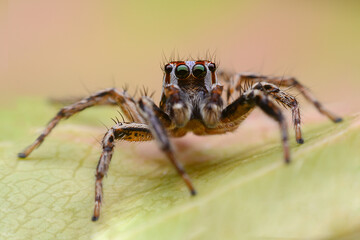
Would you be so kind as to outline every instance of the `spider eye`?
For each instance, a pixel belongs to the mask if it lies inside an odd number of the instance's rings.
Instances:
[[[192,70],[193,74],[196,78],[200,78],[205,77],[207,71],[206,70],[205,66],[201,64],[196,64],[193,68]]]
[[[212,72],[214,72],[216,69],[216,65],[214,63],[210,63],[208,66],[209,70]]]
[[[165,72],[169,74],[169,72],[170,74],[173,68],[172,65],[168,64],[165,66]]]
[[[175,70],[175,74],[178,78],[183,79],[187,78],[189,76],[190,72],[190,71],[187,65],[181,64],[183,65],[178,65],[176,69]]]

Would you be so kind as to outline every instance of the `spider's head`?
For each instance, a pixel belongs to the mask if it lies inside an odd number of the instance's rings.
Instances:
[[[212,84],[217,83],[216,72],[216,66],[213,62],[206,60],[200,60],[196,61],[174,61],[169,63],[164,66],[164,79],[163,83],[164,87],[168,85],[176,85],[180,87],[185,87],[189,86],[194,87],[202,87],[209,91],[210,91]]]
[[[164,71],[163,90],[160,104],[160,108],[164,110],[173,120],[177,127],[184,127],[191,118],[203,119],[207,126],[216,126],[221,108],[222,104],[215,102],[215,94],[221,95],[222,87],[218,85],[216,74],[216,64],[207,60],[200,60],[196,61],[174,61],[169,63],[164,66]],[[214,91],[221,88],[220,94]]]

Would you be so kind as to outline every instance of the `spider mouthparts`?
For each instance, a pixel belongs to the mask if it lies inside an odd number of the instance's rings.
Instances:
[[[26,154],[21,152],[22,153],[18,153],[18,157],[21,158],[25,158],[28,156]]]

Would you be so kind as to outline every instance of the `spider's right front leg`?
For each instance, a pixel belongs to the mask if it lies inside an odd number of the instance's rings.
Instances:
[[[66,119],[83,110],[90,107],[97,105],[112,105],[116,102],[118,104],[127,118],[139,123],[143,122],[143,120],[136,110],[136,106],[135,102],[125,91],[121,92],[113,88],[98,92],[71,105],[62,108],[52,120],[48,124],[39,137],[29,146],[22,152],[17,155],[21,158],[26,158],[35,148],[39,147],[44,140],[50,133],[54,127],[58,124],[61,119]]]

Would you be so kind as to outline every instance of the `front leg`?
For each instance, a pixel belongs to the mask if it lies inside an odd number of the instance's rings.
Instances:
[[[139,111],[143,117],[146,121],[153,136],[157,142],[160,148],[165,154],[169,159],[176,169],[184,181],[191,193],[191,195],[196,195],[196,191],[190,179],[190,178],[181,164],[175,157],[173,148],[170,142],[167,132],[162,124],[159,119],[158,115],[155,110],[157,109],[156,105],[147,97],[142,97],[138,103]]]
[[[110,162],[113,154],[114,148],[114,140],[139,141],[148,141],[153,139],[150,131],[147,125],[143,124],[135,123],[119,123],[107,131],[102,141],[103,151],[99,160],[96,171],[95,194],[95,202],[94,213],[91,221],[97,221],[100,215],[100,211],[103,197],[103,188],[102,184],[103,178],[106,174],[109,168]]]
[[[284,155],[284,159],[285,163],[290,163],[290,155],[288,139],[288,134],[286,121],[280,109],[272,99],[263,92],[259,90],[255,89],[251,89],[246,92],[231,104],[223,110],[220,123],[226,126],[238,125],[242,121],[245,119],[255,106],[259,106],[265,113],[279,123],[280,128],[282,137],[281,139],[282,141]]]

